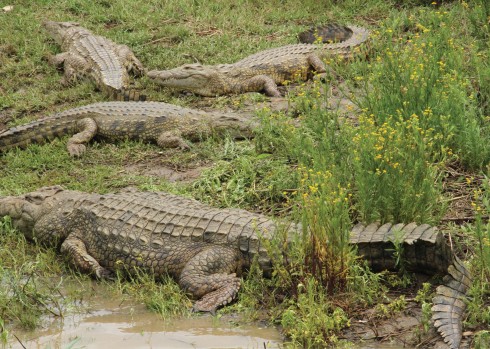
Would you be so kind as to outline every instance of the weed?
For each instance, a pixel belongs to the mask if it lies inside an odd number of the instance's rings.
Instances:
[[[477,349],[486,349],[490,348],[490,331],[486,330],[481,330],[483,331],[480,331],[475,334],[474,343],[474,348]]]
[[[164,277],[158,280],[152,275],[133,268],[131,273],[123,269],[117,270],[117,274],[116,282],[114,286],[115,291],[120,295],[128,295],[133,299],[135,299],[145,304],[147,308],[159,314],[163,319],[167,319],[180,316],[188,316],[191,302],[185,293],[171,277]]]
[[[330,171],[318,172],[300,167],[299,169],[302,174],[299,194],[302,199],[302,218],[303,234],[302,241],[305,257],[304,261],[305,272],[315,277],[326,290],[329,295],[345,288],[348,270],[354,258],[353,251],[349,244],[350,222],[348,200],[349,202],[349,190],[338,185]]]
[[[415,300],[421,304],[422,312],[422,316],[421,323],[426,334],[429,330],[431,325],[432,310],[431,312],[432,302],[432,298],[433,292],[431,292],[431,285],[428,283],[423,283],[422,288],[418,290],[416,295]]]
[[[458,36],[446,28],[448,22],[460,16],[460,8],[456,6],[449,11],[427,11],[423,9],[408,17],[406,25],[414,28],[413,32],[401,35],[388,28],[374,34],[385,44],[372,63],[366,63],[366,78],[360,76],[359,81],[363,83],[364,97],[359,99],[360,107],[365,109],[368,115],[373,115],[375,124],[380,126],[386,123],[391,126],[401,121],[406,122],[415,116],[419,119],[420,139],[425,145],[432,148],[426,151],[440,161],[454,155],[467,166],[471,168],[481,168],[489,161],[488,132],[476,98],[476,92],[472,87],[468,70],[464,58],[467,53]],[[482,62],[475,62],[478,71],[482,66]]]
[[[4,320],[4,325],[14,321],[26,328],[31,329],[37,327],[41,315],[50,313],[55,316],[63,316],[64,302],[59,295],[61,283],[53,283],[49,278],[62,272],[56,265],[60,261],[56,261],[54,254],[49,251],[44,251],[27,244],[23,236],[17,234],[13,228],[9,219],[3,218],[0,223],[0,235],[1,245],[5,247],[0,250],[0,271],[2,287],[0,291],[0,319]],[[37,257],[31,261],[28,254],[33,254]]]
[[[0,341],[4,346],[7,342],[7,338],[8,339],[9,332],[5,327],[5,325],[3,319],[0,318]]]
[[[474,279],[472,284],[468,293],[472,300],[468,304],[468,322],[472,324],[483,324],[490,325],[490,305],[488,301],[490,294],[490,222],[483,224],[482,215],[490,213],[490,203],[488,179],[485,179],[482,189],[476,189],[473,194],[473,200],[472,204],[476,217],[475,223],[465,227],[464,232],[476,240],[475,249],[476,258],[472,259],[472,268]]]
[[[298,284],[298,297],[294,302],[290,302],[287,308],[283,313],[281,319],[281,323],[287,336],[291,339],[293,346],[297,346],[305,348],[320,347],[324,347],[329,343],[336,343],[338,339],[335,335],[335,333],[349,324],[348,317],[342,309],[331,305],[326,297],[321,287],[314,278],[309,277],[305,280],[305,284]]]
[[[365,263],[354,263],[350,269],[350,274],[348,278],[347,289],[352,298],[352,302],[355,304],[361,304],[365,306],[369,306],[379,301],[387,291],[387,289],[383,282],[384,278],[384,273],[373,273],[369,268],[366,261]]]
[[[389,318],[400,312],[404,311],[406,309],[407,303],[403,294],[396,299],[392,301],[386,305],[382,303],[377,304],[375,307],[375,316],[379,318]]]

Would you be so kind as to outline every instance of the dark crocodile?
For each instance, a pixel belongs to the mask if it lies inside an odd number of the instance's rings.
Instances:
[[[73,82],[81,77],[89,77],[94,80],[98,88],[116,99],[143,100],[147,98],[133,90],[129,90],[129,72],[136,76],[141,76],[144,72],[143,66],[126,45],[121,45],[101,36],[95,35],[90,31],[73,22],[61,22],[45,21],[43,26],[61,47],[64,52],[50,58],[50,62],[57,66],[64,65],[64,77],[61,82],[66,85]]]
[[[67,254],[78,268],[99,278],[108,277],[118,266],[124,266],[129,274],[134,266],[159,276],[169,274],[175,278],[181,287],[198,300],[194,304],[194,310],[214,312],[216,308],[227,304],[235,298],[240,286],[240,273],[256,258],[265,275],[270,275],[272,263],[260,239],[271,239],[279,224],[265,216],[238,209],[220,209],[211,207],[194,200],[160,192],[141,192],[130,190],[121,193],[100,195],[64,190],[59,187],[46,187],[34,192],[14,197],[0,198],[0,217],[10,215],[15,227],[24,233],[26,237],[48,246],[60,247],[62,253]],[[461,337],[461,317],[465,307],[463,299],[470,283],[470,273],[447,246],[442,234],[433,226],[411,224],[355,226],[351,233],[350,241],[375,270],[390,269],[395,267],[393,255],[393,240],[402,244],[408,268],[429,273],[449,273],[444,282],[437,290],[433,308],[435,325],[451,348],[458,348]],[[301,227],[291,222],[281,226],[293,234],[299,233]]]
[[[355,48],[368,39],[369,31],[361,27],[349,26],[353,34],[344,42],[318,45],[308,44],[295,44],[266,50],[247,57],[235,63],[215,65],[188,64],[169,70],[159,71],[155,70],[149,71],[147,75],[161,85],[177,89],[190,91],[200,95],[213,97],[217,95],[264,91],[267,95],[277,97],[281,96],[277,86],[289,81],[308,80],[314,70],[320,76],[325,75],[327,68],[323,60],[334,56],[351,57]]]
[[[156,142],[160,147],[167,148],[178,147],[182,149],[190,148],[186,140],[197,141],[210,135],[228,133],[236,139],[247,137],[252,137],[252,122],[246,118],[230,113],[207,112],[177,106],[161,102],[101,102],[67,110],[39,120],[4,131],[0,135],[0,152],[16,147],[25,147],[31,143],[41,143],[47,140],[66,135],[72,135],[67,144],[68,152],[73,156],[80,156],[86,149],[85,145],[95,136],[112,140],[123,139],[138,139],[143,141]]]
[[[328,23],[330,24],[321,25],[311,28],[298,34],[298,39],[300,43],[310,44],[317,43],[326,43],[343,42],[351,38],[354,33],[352,29],[348,26],[343,26],[338,24],[332,23]]]

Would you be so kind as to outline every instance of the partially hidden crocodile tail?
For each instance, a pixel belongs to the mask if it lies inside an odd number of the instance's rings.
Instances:
[[[348,26],[344,26],[334,23],[328,23],[328,24],[316,26],[309,29],[298,34],[298,39],[300,43],[306,43],[310,44],[319,42],[324,43],[339,42],[343,42],[349,39],[353,35],[353,31]]]
[[[433,299],[432,318],[435,327],[444,339],[451,349],[459,349],[463,331],[462,326],[462,319],[466,306],[465,297],[471,285],[471,275],[469,271],[459,259],[458,257],[454,256],[453,262],[448,268],[448,273],[443,280],[443,284],[437,287],[436,291],[436,295]]]
[[[118,101],[145,101],[147,100],[147,96],[134,89],[123,89],[121,90],[115,91],[110,95],[111,99]]]
[[[376,223],[366,226],[359,224],[352,229],[350,243],[357,246],[358,254],[364,257],[368,262],[373,270],[378,270],[386,269],[391,270],[396,268],[395,247],[398,243],[407,270],[427,273],[429,274],[444,273],[443,283],[436,288],[436,295],[433,299],[432,316],[434,326],[451,349],[458,349],[462,338],[462,319],[466,306],[465,300],[467,292],[471,285],[471,273],[455,255],[440,231],[426,224],[418,225],[414,223],[393,225],[389,223],[381,226]]]

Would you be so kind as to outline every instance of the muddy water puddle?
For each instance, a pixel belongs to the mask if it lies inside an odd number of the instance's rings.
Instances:
[[[230,316],[224,316],[220,319],[207,315],[194,315],[193,317],[164,320],[157,314],[150,311],[143,305],[117,299],[102,287],[96,286],[95,295],[85,302],[85,310],[72,314],[65,315],[64,319],[57,318],[41,328],[34,331],[19,331],[14,329],[10,330],[9,341],[5,348],[52,348],[116,348],[120,349],[131,348],[279,348],[282,344],[282,336],[276,328],[260,324],[244,325],[237,326],[238,317]]]
[[[157,314],[150,311],[143,305],[117,299],[104,285],[94,284],[90,287],[95,287],[94,294],[81,308],[79,304],[73,308],[80,309],[67,315],[62,319],[46,319],[45,325],[34,331],[26,331],[10,330],[9,341],[3,348],[55,349],[80,348],[116,348],[120,349],[133,348],[255,348],[261,349],[284,348],[284,339],[277,328],[262,323],[244,324],[237,315],[225,315],[219,319],[208,315],[194,315],[193,317],[164,320]],[[403,346],[377,343],[366,343],[350,348],[361,349],[397,349]]]

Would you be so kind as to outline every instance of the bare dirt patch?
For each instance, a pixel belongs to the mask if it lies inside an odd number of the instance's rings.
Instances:
[[[140,161],[128,164],[129,165],[124,166],[124,170],[131,173],[131,174],[142,175],[153,177],[163,178],[170,182],[189,182],[195,180],[201,175],[202,171],[212,166],[208,164],[197,164],[189,165],[189,167],[184,167],[162,163],[161,158],[155,158],[144,161]]]
[[[422,311],[420,305],[407,295],[407,304],[404,310],[388,317],[380,317],[375,308],[361,309],[351,321],[350,327],[344,330],[340,338],[355,342],[399,345],[400,348],[443,349],[447,349],[448,345],[444,342],[433,326],[431,326],[428,332],[424,332]],[[472,336],[465,336],[462,341],[460,347],[462,349],[470,348]]]

